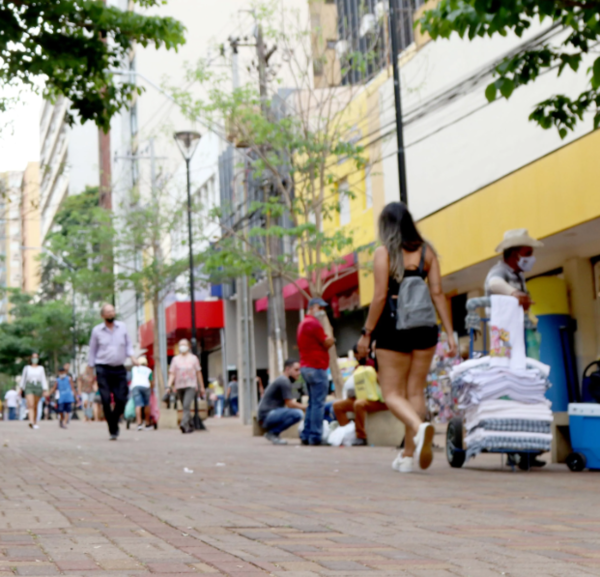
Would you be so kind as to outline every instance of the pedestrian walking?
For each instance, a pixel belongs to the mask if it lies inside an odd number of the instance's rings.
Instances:
[[[75,399],[76,393],[75,386],[72,378],[67,371],[66,367],[62,366],[59,370],[58,376],[55,384],[50,393],[51,395],[58,391],[58,406],[57,408],[59,424],[60,428],[67,428]]]
[[[257,413],[259,423],[266,431],[265,438],[276,445],[287,445],[286,441],[280,438],[281,433],[301,420],[307,407],[297,401],[294,397],[292,383],[300,377],[300,365],[297,360],[289,359],[284,362],[284,373],[269,384],[259,405]]]
[[[18,416],[17,411],[20,399],[19,395],[15,387],[7,391],[4,398],[5,404],[8,414],[8,420],[17,420]]]
[[[150,421],[150,407],[151,383],[153,372],[148,366],[147,358],[141,355],[138,359],[139,365],[132,368],[131,391],[135,406],[137,428],[138,432],[144,430],[143,420],[145,415],[146,427],[147,430],[153,430]]]
[[[39,365],[39,354],[33,353],[31,357],[31,362],[23,370],[21,381],[21,388],[26,400],[29,423],[29,427],[33,429],[38,429],[38,404],[42,396],[48,393],[48,384],[43,366]]]
[[[415,462],[420,469],[428,469],[433,459],[432,445],[434,433],[433,425],[423,422],[426,412],[424,389],[438,338],[436,308],[448,337],[449,355],[456,356],[457,347],[445,296],[442,290],[440,267],[436,253],[421,236],[405,203],[391,202],[383,210],[379,219],[379,234],[382,245],[374,251],[374,270],[375,291],[358,346],[360,353],[367,355],[372,337],[375,341],[379,381],[385,402],[392,413],[406,425],[405,446],[391,466],[401,472],[411,472]],[[417,310],[418,314],[412,317],[409,312]]]
[[[230,416],[237,416],[239,407],[239,384],[237,380],[237,376],[234,374],[231,379],[227,386],[227,391],[226,396],[229,406]]]
[[[101,396],[103,408],[109,431],[110,441],[116,441],[119,435],[119,421],[124,409],[128,395],[127,374],[124,364],[127,358],[131,358],[133,364],[137,366],[137,361],[134,357],[132,344],[127,332],[125,324],[116,320],[115,308],[109,304],[104,304],[101,309],[102,323],[93,328],[90,341],[87,372],[90,376],[95,367],[98,389]],[[111,402],[111,394],[114,400],[114,408]]]
[[[93,375],[85,374],[78,377],[78,391],[82,401],[85,422],[91,422],[93,417],[94,391],[94,384]]]
[[[300,358],[301,374],[307,386],[309,398],[303,429],[301,435],[302,445],[320,445],[322,441],[322,432],[325,409],[325,400],[328,392],[329,384],[327,372],[329,365],[329,349],[335,344],[335,338],[327,336],[318,318],[327,313],[323,310],[328,304],[321,298],[314,298],[309,301],[306,316],[297,329],[297,341]]]
[[[216,418],[220,418],[223,416],[225,397],[225,391],[218,378],[214,380],[209,383],[210,397],[214,407],[214,415]]]
[[[173,357],[169,369],[169,373],[168,388],[170,392],[175,392],[183,407],[183,414],[180,426],[182,433],[192,433],[194,429],[191,419],[191,405],[198,394],[198,389],[202,398],[205,394],[204,382],[202,376],[200,363],[198,359],[190,350],[190,342],[186,339],[179,340],[179,354]]]

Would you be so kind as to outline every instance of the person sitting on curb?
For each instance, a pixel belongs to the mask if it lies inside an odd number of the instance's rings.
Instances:
[[[352,446],[365,446],[368,444],[365,426],[366,414],[371,413],[388,410],[387,405],[382,401],[381,392],[376,382],[377,377],[375,370],[372,366],[367,366],[367,356],[359,353],[355,345],[354,350],[355,357],[358,362],[354,374],[349,377],[344,386],[344,392],[347,394],[345,399],[336,400],[333,404],[333,410],[340,426],[344,426],[349,423],[348,412],[353,412],[355,417],[356,439],[353,441]],[[373,381],[376,388],[378,399],[373,401],[369,398],[357,398],[355,390],[357,378],[363,381]]]
[[[289,358],[284,364],[284,373],[279,377],[269,384],[258,407],[258,422],[266,431],[265,438],[276,445],[287,445],[286,441],[280,438],[280,433],[302,420],[306,406],[295,400],[292,388],[292,382],[298,379],[300,374],[300,365],[298,361]]]

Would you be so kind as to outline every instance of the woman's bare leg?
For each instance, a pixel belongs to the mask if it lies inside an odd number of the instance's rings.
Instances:
[[[417,412],[408,399],[408,377],[410,373],[413,355],[386,350],[378,349],[376,352],[379,370],[378,374],[379,382],[385,402],[392,413],[406,425],[404,456],[412,457],[415,447],[413,439],[422,421]]]
[[[28,410],[29,422],[32,426],[37,424],[37,408],[39,401],[40,397],[33,394],[27,394],[26,397],[27,406]]]
[[[435,353],[435,347],[424,350],[414,350],[412,354],[412,362],[408,376],[407,395],[409,401],[422,420],[426,417],[426,407],[424,391],[426,384],[426,379],[430,369],[432,360]]]

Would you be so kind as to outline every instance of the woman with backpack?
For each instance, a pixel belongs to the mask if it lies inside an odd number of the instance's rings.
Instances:
[[[427,377],[438,339],[436,308],[448,337],[449,354],[455,356],[457,348],[451,320],[441,282],[440,266],[435,251],[421,236],[405,203],[393,202],[385,206],[379,218],[379,233],[381,244],[374,252],[374,273],[375,291],[358,346],[362,355],[368,352],[371,339],[375,341],[379,381],[385,402],[392,413],[406,425],[405,447],[392,464],[393,469],[402,472],[412,472],[414,464],[420,469],[428,469],[433,459],[432,445],[434,433],[433,424],[422,422],[426,412],[424,392]]]

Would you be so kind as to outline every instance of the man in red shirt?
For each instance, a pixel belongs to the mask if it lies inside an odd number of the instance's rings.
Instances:
[[[309,401],[301,436],[301,440],[304,445],[320,445],[322,438],[322,429],[324,417],[324,409],[329,383],[327,375],[327,370],[329,366],[329,349],[335,342],[335,338],[327,336],[318,318],[325,313],[323,309],[328,305],[322,298],[314,298],[309,301],[307,312],[297,331],[297,341],[300,357],[301,373],[308,389]]]

